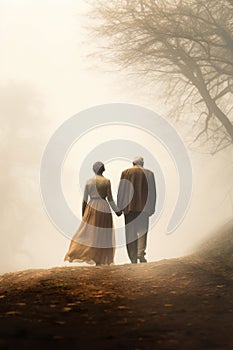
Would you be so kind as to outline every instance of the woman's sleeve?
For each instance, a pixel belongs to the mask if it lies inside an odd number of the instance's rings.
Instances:
[[[107,193],[107,198],[110,205],[114,212],[116,212],[116,213],[120,211],[113,199],[111,187],[111,183],[109,180],[108,184]]]
[[[83,198],[82,205],[82,216],[84,215],[85,209],[87,205],[88,197],[88,185],[86,184],[85,186]]]

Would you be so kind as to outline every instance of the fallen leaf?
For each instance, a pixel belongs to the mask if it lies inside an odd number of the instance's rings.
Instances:
[[[15,311],[9,311],[4,314],[8,315],[13,315],[11,316],[22,314],[18,311],[14,310]]]
[[[58,321],[60,320],[54,322],[57,324],[62,325],[66,324],[66,322],[64,321]]]
[[[55,335],[54,334],[53,339],[57,340],[61,340],[65,338],[63,337],[65,336]]]
[[[130,309],[128,307],[123,305],[119,305],[118,307],[117,305],[117,309],[123,310],[128,309]]]
[[[72,308],[70,307],[65,307],[64,306],[63,311],[68,312],[72,310]]]

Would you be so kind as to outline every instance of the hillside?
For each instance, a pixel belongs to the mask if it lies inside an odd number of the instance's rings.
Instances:
[[[193,257],[198,257],[202,259],[206,259],[211,262],[213,259],[215,263],[225,266],[226,271],[228,268],[232,270],[233,264],[233,219],[223,226],[223,228],[216,233],[211,235],[203,240],[195,250]]]
[[[228,226],[223,232],[202,243],[197,252],[187,257],[135,265],[126,264],[107,267],[58,267],[50,269],[29,270],[7,274],[0,276],[0,349],[71,349],[125,349],[129,350],[144,349],[179,349],[183,350],[216,349],[233,349],[233,309],[232,286],[233,282],[232,257],[233,248],[232,227]]]

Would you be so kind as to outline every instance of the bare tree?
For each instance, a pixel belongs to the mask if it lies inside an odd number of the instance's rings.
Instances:
[[[232,103],[233,83],[233,4],[232,0],[176,0],[172,1],[154,0],[99,0],[95,1],[89,0],[92,6],[91,16],[97,24],[92,27],[98,38],[108,39],[108,44],[102,47],[105,56],[122,67],[132,69],[136,74],[149,80],[155,84],[163,82],[168,96],[175,96],[177,101],[176,108],[180,115],[191,106],[196,106],[196,115],[192,122],[200,128],[196,135],[195,140],[203,138],[212,142],[214,153],[233,143]]]

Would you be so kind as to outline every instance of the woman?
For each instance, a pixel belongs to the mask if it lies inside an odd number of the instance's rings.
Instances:
[[[112,216],[110,206],[117,215],[120,216],[122,212],[118,208],[112,198],[111,185],[110,180],[104,177],[103,173],[105,169],[103,162],[97,162],[93,164],[93,169],[95,176],[88,180],[85,187],[82,208],[82,221],[70,244],[69,249],[64,259],[65,261],[74,262],[85,262],[90,264],[103,265],[109,265],[114,263],[114,252],[115,240]],[[90,197],[89,203],[88,201],[88,197]],[[108,203],[106,200],[107,197]]]

